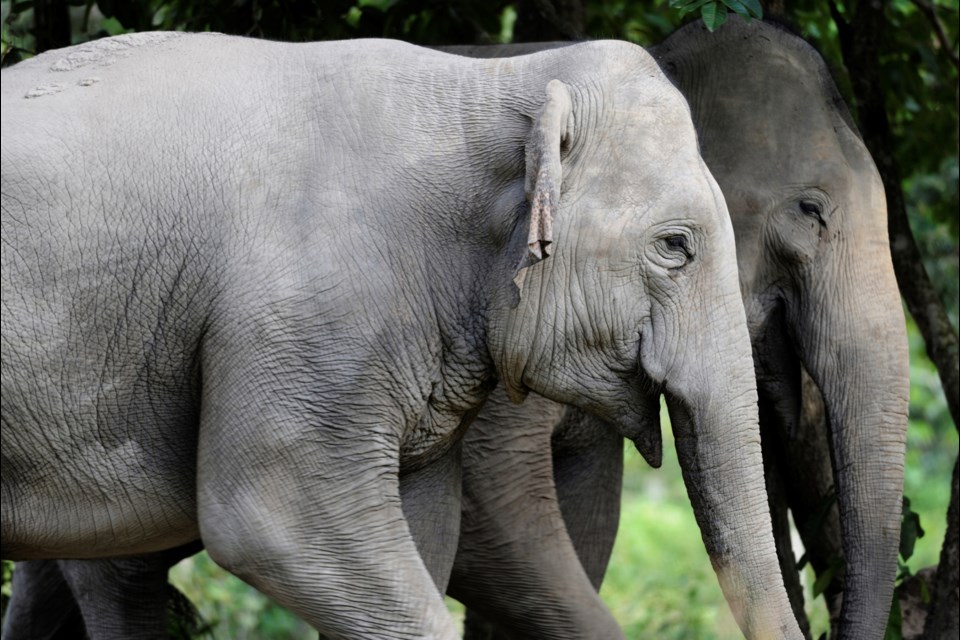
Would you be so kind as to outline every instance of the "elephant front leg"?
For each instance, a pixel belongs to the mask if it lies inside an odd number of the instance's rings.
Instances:
[[[441,460],[422,468],[400,474],[400,489],[403,511],[420,556],[430,573],[439,592],[444,593],[448,584],[460,536],[462,469],[461,443],[457,443]]]
[[[614,618],[603,605],[580,564],[563,523],[554,488],[549,439],[564,407],[532,395],[521,405],[512,405],[501,389],[493,393],[467,433],[464,442],[463,518],[460,543],[448,592],[470,608],[468,637],[481,637],[475,624],[478,613],[510,637],[553,638],[623,638]]]
[[[269,353],[225,358],[225,367],[214,361],[206,366],[198,456],[198,515],[202,539],[213,560],[309,622],[327,638],[454,638],[458,635],[444,603],[416,549],[401,506],[398,477],[399,437],[382,426],[389,413],[372,409],[372,399],[346,396],[321,378],[305,387],[303,379],[285,375]]]
[[[614,427],[575,408],[569,408],[552,436],[553,470],[559,504],[568,533],[574,545],[578,557],[595,589],[599,591],[613,548],[619,524],[623,478],[623,438]]]

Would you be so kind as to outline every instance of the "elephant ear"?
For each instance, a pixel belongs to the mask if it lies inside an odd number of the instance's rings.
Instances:
[[[545,103],[532,128],[526,147],[525,191],[530,210],[526,249],[517,266],[513,280],[521,294],[527,268],[550,255],[550,246],[553,241],[553,219],[559,203],[562,179],[561,145],[568,141],[572,128],[572,103],[569,87],[559,80],[552,80],[547,85]]]

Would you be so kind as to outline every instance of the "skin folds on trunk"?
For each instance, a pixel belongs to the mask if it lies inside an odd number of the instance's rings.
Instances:
[[[848,293],[852,307],[860,311],[854,316],[831,317],[823,311],[832,307],[821,297],[810,302],[809,322],[801,323],[800,355],[824,397],[838,499],[844,560],[844,588],[839,629],[842,638],[873,638],[882,636],[893,593],[899,542],[906,412],[906,362],[904,324],[892,325],[888,320],[892,309],[900,310],[896,283],[886,282],[881,273],[857,274],[858,267],[851,267],[852,278],[861,285]],[[866,264],[875,264],[883,258],[860,254]],[[868,342],[883,348],[861,346],[862,336],[870,337]]]
[[[768,525],[770,519],[763,482],[763,468],[758,435],[743,437],[732,433],[728,436],[703,435],[724,431],[712,424],[713,418],[699,418],[704,412],[680,407],[670,409],[678,456],[684,479],[710,559],[728,603],[746,638],[802,638],[785,591],[772,535]],[[751,546],[750,558],[735,563],[731,557],[741,545]],[[751,584],[780,583],[781,589],[770,592],[752,589]],[[722,454],[736,451],[736,465],[724,462]],[[738,416],[735,411],[733,416],[725,416],[725,423]]]
[[[676,353],[674,365],[664,372],[663,389],[673,428],[680,467],[707,552],[731,610],[746,638],[773,638],[802,637],[785,590],[774,543],[764,481],[756,387],[750,342],[739,320],[744,318],[733,264],[728,265],[727,278],[714,283],[714,288],[727,294],[715,299],[696,298],[687,301],[691,317],[704,321],[701,326],[685,326],[685,349]],[[720,335],[739,335],[743,340],[726,342],[725,349],[710,348]],[[776,585],[776,589],[757,589],[763,585]]]

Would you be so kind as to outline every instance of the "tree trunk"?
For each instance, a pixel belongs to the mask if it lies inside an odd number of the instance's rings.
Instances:
[[[583,0],[519,0],[516,4],[517,18],[514,30],[514,42],[536,42],[562,40],[576,40],[585,38],[585,12]]]
[[[957,613],[960,608],[960,585],[958,585],[958,573],[960,573],[960,560],[958,554],[960,531],[958,527],[958,467],[955,463],[952,479],[951,500],[947,515],[947,529],[935,580],[931,590],[932,595],[923,636],[923,640],[938,640],[942,638],[957,638],[960,633],[960,624]]]
[[[36,40],[36,52],[39,53],[47,50],[65,47],[71,45],[71,30],[68,0],[34,0],[33,6],[34,10],[34,33]]]
[[[768,0],[763,3],[764,14],[764,18],[786,19],[788,12],[786,0]]]

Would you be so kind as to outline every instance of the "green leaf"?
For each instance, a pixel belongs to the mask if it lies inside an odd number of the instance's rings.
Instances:
[[[746,22],[753,18],[762,19],[763,15],[761,6],[758,0],[722,0],[723,4],[741,16]]]
[[[721,26],[727,19],[727,11],[725,7],[719,9],[716,2],[712,2],[704,5],[701,9],[701,16],[708,30],[712,32]]]
[[[739,0],[721,0],[724,5],[738,14],[742,18],[748,22],[751,18],[751,14],[743,3]]]
[[[708,5],[715,5],[717,0],[670,0],[670,6],[675,9],[678,9],[682,15],[689,13]]]
[[[812,589],[813,591],[813,597],[815,598],[822,594],[829,585],[835,575],[835,571],[830,567],[816,578]]]
[[[898,559],[898,574],[896,580],[901,583],[907,580],[913,576],[913,574],[908,565]]]
[[[763,19],[763,12],[762,7],[759,0],[739,0],[747,9],[752,16],[757,19]]]
[[[921,599],[924,604],[929,604],[931,600],[931,596],[930,592],[929,587],[926,582],[922,577],[918,577],[919,585],[920,585]]]
[[[908,560],[913,554],[917,539],[923,537],[925,533],[920,523],[919,515],[911,509],[909,498],[905,496],[903,500],[901,531],[899,550],[901,556],[904,560]]]
[[[902,629],[902,614],[899,603],[899,598],[894,597],[888,620],[887,627],[884,634],[884,640],[903,640]]]
[[[835,556],[830,559],[829,564],[822,574],[818,574],[812,589],[814,598],[818,597],[827,589],[840,570],[844,567],[845,563],[843,559]]]
[[[119,35],[131,32],[134,30],[125,28],[117,18],[111,16],[103,19],[101,22],[101,29],[111,36]]]

